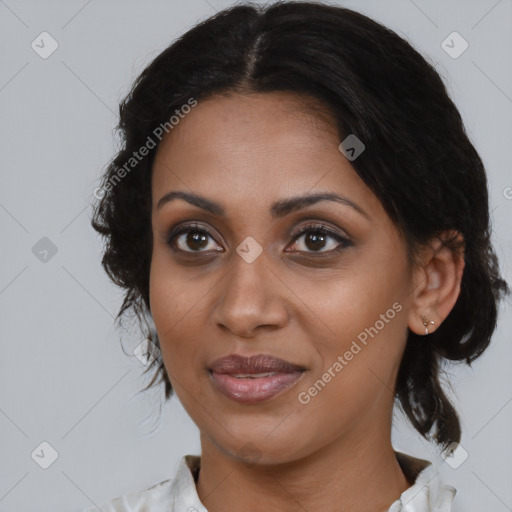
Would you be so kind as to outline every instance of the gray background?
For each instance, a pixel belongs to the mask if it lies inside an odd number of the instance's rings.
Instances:
[[[136,394],[150,380],[138,358],[124,354],[119,340],[122,333],[126,352],[132,351],[142,340],[135,329],[127,334],[115,329],[113,322],[122,294],[111,284],[100,266],[101,244],[89,224],[91,196],[104,166],[115,150],[114,129],[118,103],[146,63],[198,21],[235,2],[216,0],[159,1],[32,1],[0,0],[1,65],[0,70],[0,221],[2,232],[0,275],[1,344],[0,373],[0,511],[78,511],[133,490],[143,489],[174,475],[182,454],[199,453],[198,431],[175,398],[163,407],[160,423],[156,423],[161,396],[160,390]],[[488,170],[495,243],[505,277],[510,280],[512,189],[510,158],[512,120],[512,0],[450,1],[376,1],[338,2],[370,16],[402,34],[437,66],[464,118],[468,132]],[[512,388],[509,365],[512,358],[510,304],[504,304],[491,348],[472,367],[451,367],[449,373],[463,424],[462,445],[470,456],[456,469],[450,466],[397,415],[393,438],[395,448],[433,461],[445,481],[458,488],[455,511],[512,510],[511,462]],[[48,59],[41,58],[30,45],[42,31],[48,31],[60,46]],[[455,60],[442,49],[441,42],[455,30],[469,42],[469,48]],[[59,455],[49,469],[42,469],[30,455],[45,440]],[[31,250],[42,237],[49,238],[58,251],[42,262]]]

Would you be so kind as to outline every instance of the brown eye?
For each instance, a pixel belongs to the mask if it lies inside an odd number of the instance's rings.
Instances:
[[[352,242],[345,237],[323,225],[314,225],[312,226],[308,226],[297,233],[294,238],[294,246],[299,246],[298,252],[313,253],[326,253],[340,251],[349,246],[353,245]],[[303,239],[302,243],[298,242]]]
[[[196,252],[206,252],[212,250],[216,250],[210,242],[214,238],[206,228],[193,225],[187,225],[172,231],[167,240],[168,245],[174,248],[175,247],[182,251],[191,253]]]
[[[204,249],[208,244],[208,239],[209,235],[201,232],[195,231],[189,231],[186,235],[184,243],[188,247],[194,250],[194,251]]]

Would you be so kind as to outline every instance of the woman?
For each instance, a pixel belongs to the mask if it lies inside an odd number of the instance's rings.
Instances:
[[[173,390],[200,431],[201,456],[184,455],[176,478],[104,503],[102,511],[248,511],[321,510],[438,512],[451,510],[456,490],[440,481],[431,463],[394,450],[391,443],[391,420],[395,398],[418,432],[449,454],[462,438],[458,416],[437,378],[443,360],[472,362],[486,349],[496,326],[498,300],[508,291],[491,244],[486,174],[479,156],[466,135],[460,115],[434,68],[402,38],[373,20],[351,10],[309,2],[281,2],[265,8],[248,5],[230,8],[199,24],[160,54],[143,72],[120,107],[123,146],[104,174],[92,226],[107,239],[103,265],[110,277],[127,291],[119,318],[132,309],[152,342],[161,352],[148,368],[156,370],[150,386],[160,377],[168,400]]]

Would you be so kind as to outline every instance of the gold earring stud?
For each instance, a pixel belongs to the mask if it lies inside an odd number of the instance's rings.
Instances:
[[[427,325],[428,326],[430,324],[434,325],[436,323],[433,321],[428,319],[426,316],[422,315],[422,320],[423,324],[425,327],[425,334],[427,335],[429,334]]]

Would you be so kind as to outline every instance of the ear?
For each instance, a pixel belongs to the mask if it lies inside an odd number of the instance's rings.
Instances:
[[[456,251],[443,246],[443,241],[448,239],[456,238],[463,243],[463,237],[459,232],[451,230],[444,232],[427,245],[422,252],[419,263],[414,271],[414,286],[408,320],[408,326],[411,331],[421,335],[434,332],[441,324],[449,314],[455,304],[460,292],[460,287],[465,264],[463,251]]]

